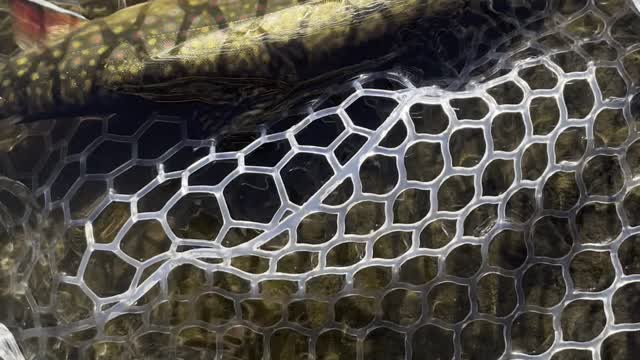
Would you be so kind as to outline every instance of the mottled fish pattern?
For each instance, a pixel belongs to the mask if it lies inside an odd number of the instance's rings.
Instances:
[[[209,31],[226,28],[228,24],[248,17],[259,16],[271,11],[276,11],[292,4],[292,0],[258,1],[257,4],[237,1],[183,0],[157,0],[125,8],[109,16],[91,21],[68,36],[44,48],[30,49],[12,57],[8,62],[0,64],[0,114],[4,116],[15,114],[30,114],[52,111],[64,105],[85,104],[101,88],[107,83],[117,79],[124,69],[134,69],[137,64],[142,65],[142,60],[175,46],[184,40]]]
[[[118,103],[120,94],[132,94],[158,101],[202,101],[231,108],[253,117],[290,106],[293,99],[311,89],[341,81],[347,76],[416,58],[416,53],[407,53],[407,44],[418,40],[428,43],[448,40],[441,33],[444,28],[458,33],[452,38],[463,38],[457,45],[480,42],[479,37],[494,37],[496,32],[483,34],[483,27],[513,29],[514,15],[495,13],[489,2],[466,0],[315,0],[299,4],[286,0],[273,1],[259,0],[255,7],[239,1],[219,2],[215,0],[156,0],[124,9],[104,18],[92,21],[64,39],[43,49],[26,52],[14,57],[0,71],[0,116],[44,114],[109,100],[111,106]],[[417,56],[423,56],[418,62],[437,69],[456,65],[455,54],[445,54],[446,61],[430,66],[429,62],[440,55],[439,50],[421,43]],[[532,1],[525,10],[525,19],[545,8],[544,2]],[[445,44],[450,49],[457,44]]]

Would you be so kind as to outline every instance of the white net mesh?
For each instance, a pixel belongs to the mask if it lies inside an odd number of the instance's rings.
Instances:
[[[568,14],[549,16],[553,31],[509,43],[508,51],[492,51],[478,62],[499,64],[458,92],[435,87],[417,87],[398,73],[358,77],[345,91],[325,97],[311,114],[300,121],[283,120],[258,133],[237,134],[216,140],[194,138],[184,118],[170,114],[142,112],[101,118],[76,118],[36,124],[3,155],[4,168],[32,187],[47,215],[43,221],[30,207],[8,206],[0,211],[8,230],[2,237],[0,320],[14,332],[27,358],[42,358],[327,359],[632,359],[640,348],[639,306],[640,144],[638,140],[640,64],[639,19],[630,2],[606,1],[569,6]],[[6,205],[28,196],[20,186],[0,193]]]

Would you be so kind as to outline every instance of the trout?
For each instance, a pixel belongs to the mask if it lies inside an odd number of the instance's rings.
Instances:
[[[0,56],[14,55],[17,49],[25,49],[49,39],[56,38],[58,34],[65,35],[77,25],[82,24],[82,20],[93,19],[107,16],[120,9],[140,3],[145,0],[20,0],[0,0]]]
[[[3,115],[20,114],[30,114],[56,111],[62,107],[92,103],[98,93],[117,78],[117,72],[124,68],[132,69],[145,59],[200,33],[226,27],[228,22],[238,20],[240,16],[232,7],[230,13],[224,14],[221,5],[202,0],[185,1],[159,0],[126,8],[109,16],[88,22],[67,36],[44,46],[27,50],[11,58],[7,63],[0,65],[0,111]]]
[[[223,4],[208,0],[156,0],[123,9],[107,17],[90,21],[66,37],[47,46],[21,53],[0,67],[0,116],[38,116],[108,103],[110,107],[121,104],[121,94],[132,94],[158,101],[204,101],[211,104],[226,105],[244,112],[273,110],[290,103],[304,89],[361,72],[395,64],[401,59],[412,61],[412,57],[403,56],[407,39],[423,38],[429,35],[423,32],[407,36],[420,23],[440,23],[454,16],[462,9],[473,7],[468,0],[445,1],[433,0],[319,0],[293,5],[286,0],[269,7],[259,2],[260,11],[253,18],[242,20],[242,12],[225,10]],[[437,56],[426,51],[422,55],[428,58]]]

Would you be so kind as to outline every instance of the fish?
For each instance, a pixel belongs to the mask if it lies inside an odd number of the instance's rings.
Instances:
[[[27,114],[52,110],[64,105],[83,104],[88,102],[119,69],[133,65],[143,59],[198,33],[226,27],[227,22],[250,16],[253,11],[260,15],[268,9],[262,0],[256,5],[257,9],[238,7],[238,2],[213,2],[202,0],[181,1],[173,0],[160,0],[129,7],[106,17],[87,22],[64,38],[50,43],[43,47],[22,52],[0,66],[1,114],[22,113]],[[269,9],[290,4],[289,0],[282,2],[274,1]]]
[[[205,32],[168,49],[152,55],[147,60],[127,67],[108,80],[107,87],[118,93],[136,94],[155,101],[189,101],[194,99],[207,103],[244,109],[253,118],[256,110],[262,117],[303,100],[297,97],[313,97],[318,95],[311,90],[360,72],[373,70],[397,61],[403,54],[401,46],[397,46],[397,33],[433,11],[416,0],[368,0],[356,2],[320,0],[294,6],[250,20],[232,23],[225,30]]]
[[[442,1],[436,0],[317,0],[299,4],[287,0],[272,3],[258,2],[256,14],[244,20],[248,9],[237,10],[239,2],[226,3],[206,0],[156,0],[123,9],[109,16],[88,22],[64,38],[41,48],[22,52],[0,66],[0,119],[14,116],[33,117],[93,106],[123,106],[123,96],[130,95],[157,101],[199,101],[215,105],[226,105],[250,113],[254,110],[264,113],[286,106],[304,90],[364,71],[372,71],[389,65],[402,58],[413,59],[406,54],[408,39],[431,40],[427,30],[413,30],[417,24],[437,24],[436,29],[443,29],[442,23],[454,18],[464,9],[475,8],[471,0]],[[435,58],[437,54],[427,51],[422,57]]]
[[[140,3],[147,0],[84,0],[80,1],[72,0],[1,0],[0,5],[0,57],[6,57],[34,46],[39,46],[44,42],[67,34],[76,27],[89,20],[109,15],[120,9]]]

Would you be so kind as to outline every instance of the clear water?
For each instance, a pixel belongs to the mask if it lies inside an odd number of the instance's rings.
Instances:
[[[5,127],[3,140],[0,220],[4,230],[0,235],[0,320],[10,332],[0,330],[1,357],[18,359],[13,338],[25,358],[88,359],[168,358],[197,359],[633,359],[640,342],[639,319],[635,311],[640,290],[638,252],[640,145],[637,125],[640,118],[640,49],[639,12],[630,1],[563,2],[552,4],[529,18],[507,7],[469,43],[448,41],[451,27],[441,29],[438,66],[452,66],[413,73],[398,66],[383,72],[361,74],[324,90],[301,110],[241,128],[209,126],[221,113],[199,104],[172,105],[135,101],[112,113],[93,112]],[[507,34],[493,34],[502,16],[515,22]]]

